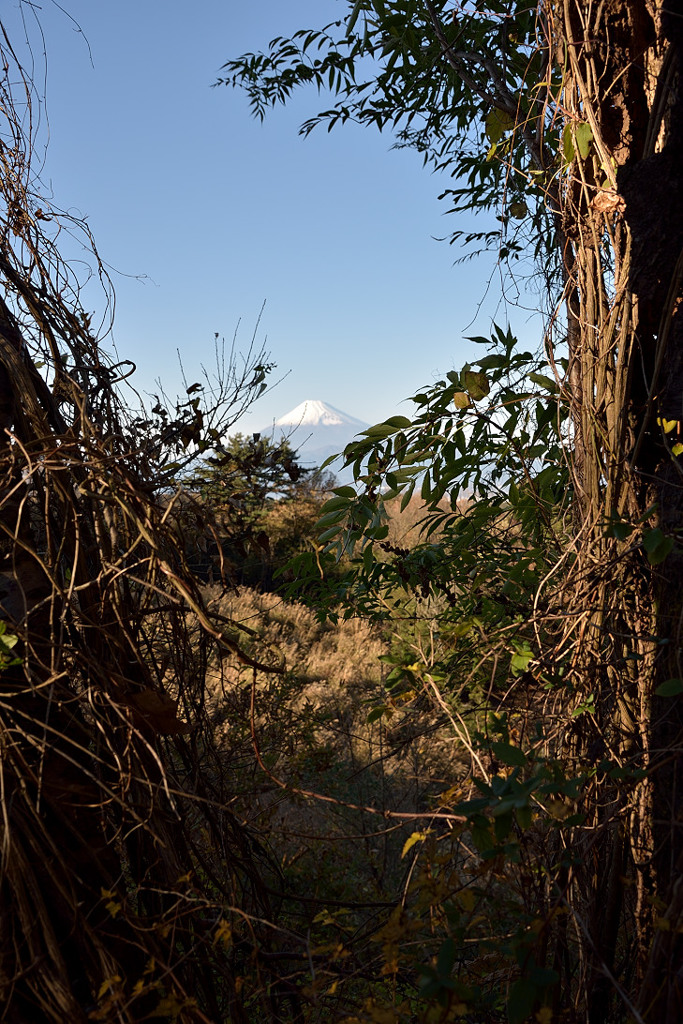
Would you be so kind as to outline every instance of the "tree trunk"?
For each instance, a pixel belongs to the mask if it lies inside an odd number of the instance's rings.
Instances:
[[[683,437],[683,206],[683,104],[681,18],[658,0],[617,0],[594,6],[567,0],[555,9],[558,56],[566,71],[563,100],[576,151],[562,193],[562,220],[570,240],[564,260],[572,297],[569,363],[581,546],[572,583],[574,608],[590,608],[590,619],[574,652],[574,684],[581,693],[595,692],[598,713],[584,725],[578,749],[596,752],[624,773],[611,795],[607,776],[592,826],[595,870],[585,869],[581,884],[587,909],[592,971],[586,986],[591,1024],[609,1020],[620,920],[630,899],[623,876],[634,875],[637,945],[632,961],[641,1012],[647,1020],[672,1022],[683,1019],[679,977],[681,908],[679,877],[681,862],[680,744],[682,735],[679,700],[654,695],[663,680],[683,676],[679,661],[681,619],[683,615],[682,554],[675,549],[665,557],[670,538],[683,524],[683,470],[674,447]],[[579,125],[590,125],[582,144],[576,139]],[[667,942],[655,929],[666,926]]]

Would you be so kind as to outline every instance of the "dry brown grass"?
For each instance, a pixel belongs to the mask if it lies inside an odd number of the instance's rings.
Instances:
[[[397,706],[387,718],[367,723],[370,708],[387,698],[382,686],[387,667],[378,659],[389,650],[389,640],[379,629],[357,619],[321,624],[310,609],[274,595],[248,590],[226,595],[214,590],[210,598],[221,614],[246,624],[259,635],[250,639],[252,654],[264,661],[276,651],[287,667],[283,676],[267,675],[233,663],[214,666],[210,680],[215,727],[234,788],[234,809],[249,827],[257,829],[295,889],[310,898],[379,900],[396,897],[405,868],[400,855],[406,836],[419,826],[409,815],[428,814],[436,794],[448,788],[463,771],[462,755],[435,712],[425,714],[424,704]],[[386,814],[406,813],[406,821],[385,818]]]

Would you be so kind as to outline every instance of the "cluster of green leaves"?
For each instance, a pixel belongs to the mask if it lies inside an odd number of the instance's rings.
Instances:
[[[647,562],[652,566],[657,566],[664,562],[675,547],[677,538],[664,532],[659,526],[651,526],[652,521],[656,521],[657,506],[653,505],[633,522],[627,520],[616,513],[607,518],[605,526],[605,537],[632,544],[639,542]]]
[[[306,135],[321,124],[329,130],[348,121],[393,131],[398,145],[417,149],[428,163],[456,180],[443,194],[456,210],[493,210],[500,215],[504,236],[510,223],[530,222],[536,241],[544,239],[551,250],[555,232],[544,211],[548,193],[563,164],[555,97],[560,90],[561,75],[554,69],[546,39],[539,38],[538,4],[532,0],[492,0],[484,5],[465,3],[454,5],[444,0],[346,0],[344,16],[320,29],[301,29],[288,38],[276,37],[265,52],[248,53],[225,63],[219,84],[238,86],[246,91],[253,114],[263,119],[269,107],[287,102],[296,89],[309,85],[335,96],[334,105],[305,121],[300,130]],[[502,231],[474,231],[455,230],[451,239],[496,246]],[[503,257],[520,253],[523,247],[511,231],[503,245]]]
[[[535,763],[525,779],[517,766],[509,776],[495,775],[489,785],[481,784],[482,797],[457,806],[459,811],[467,811],[471,838],[492,870],[490,875],[483,868],[466,888],[462,887],[443,907],[447,936],[434,959],[419,968],[420,992],[425,1000],[447,1007],[456,996],[461,1016],[470,1012],[491,1014],[486,1019],[502,1020],[501,1009],[510,1024],[520,1024],[553,1005],[561,975],[551,966],[545,966],[543,954],[544,934],[552,919],[562,912],[559,881],[562,873],[571,868],[573,860],[571,849],[554,863],[534,864],[539,880],[545,875],[550,893],[555,889],[556,902],[548,907],[544,918],[535,907],[499,886],[494,897],[491,890],[491,874],[502,877],[501,865],[513,863],[529,871],[529,842],[540,829],[569,829],[582,815],[569,813],[570,804],[580,796],[585,779],[566,780],[559,764]],[[476,965],[479,958],[484,962],[490,958],[500,965],[506,961],[509,965],[507,993],[487,979],[480,980]],[[497,919],[491,919],[490,902],[496,902]],[[425,851],[425,859],[437,859],[433,852]],[[467,962],[463,962],[464,949],[468,950]],[[522,753],[515,749],[515,760]],[[544,805],[553,808],[549,814]]]
[[[395,1013],[374,1005],[369,1015],[352,1021],[430,1022],[471,1019],[521,1024],[529,1019],[550,1021],[562,978],[548,951],[548,931],[565,919],[563,878],[577,866],[577,853],[561,834],[584,820],[580,809],[592,768],[568,778],[563,764],[538,755],[533,747],[540,736],[532,738],[526,753],[511,743],[504,716],[490,723],[493,742],[501,756],[500,772],[478,782],[479,796],[449,806],[459,820],[441,837],[433,827],[414,833],[404,842],[403,855],[413,859],[410,881],[401,904],[372,940],[383,944],[384,974],[393,975],[409,998],[397,1006],[398,998],[385,1000]],[[418,984],[409,985],[410,971]],[[425,934],[425,915],[430,923]]]
[[[414,964],[420,995],[430,1009],[411,1018],[397,1016],[391,1020],[450,1020],[465,1017],[521,1024],[526,1020],[551,1021],[566,1000],[559,959],[550,936],[566,929],[566,878],[580,867],[581,855],[570,840],[572,830],[584,823],[590,788],[597,776],[617,778],[625,785],[633,784],[644,773],[606,760],[577,769],[542,753],[544,738],[541,725],[520,745],[508,714],[490,714],[486,734],[478,737],[481,749],[487,747],[497,758],[495,773],[475,780],[475,796],[449,803],[450,792],[439,795],[441,811],[446,805],[459,819],[448,836],[438,836],[434,828],[414,833],[404,844],[403,856],[417,849],[413,883],[409,888],[400,932],[385,955],[396,964],[410,963],[410,949],[418,948],[419,916],[429,908],[432,949],[429,960]]]
[[[414,396],[415,418],[395,417],[368,429],[344,451],[346,465],[352,467],[359,487],[340,487],[323,507],[318,525],[322,564],[331,565],[345,559],[349,570],[328,594],[318,585],[315,597],[327,614],[340,602],[346,602],[346,610],[379,616],[389,613],[392,590],[447,597],[450,621],[466,622],[484,599],[495,602],[498,611],[516,601],[523,604],[563,543],[561,516],[571,496],[564,452],[567,413],[553,373],[529,351],[518,351],[511,331],[495,327],[491,338],[470,339],[490,347],[489,353]],[[398,500],[403,509],[417,493],[425,505],[423,541],[404,551],[386,543],[390,503]],[[301,582],[320,578],[319,561],[303,555],[296,564]]]
[[[556,812],[577,802],[586,778],[540,752],[546,741],[542,727],[522,745],[510,721],[524,719],[529,688],[540,694],[563,685],[562,666],[544,662],[543,632],[529,623],[540,582],[549,574],[565,547],[564,519],[572,499],[565,449],[569,431],[567,408],[558,374],[565,368],[522,350],[510,330],[495,326],[490,338],[477,337],[470,340],[487,348],[484,354],[414,396],[415,418],[395,417],[367,429],[344,452],[346,465],[353,468],[357,488],[339,487],[323,507],[318,526],[321,551],[297,559],[298,580],[289,590],[305,597],[323,617],[362,615],[385,621],[401,639],[383,659],[388,668],[383,695],[370,707],[369,721],[390,720],[394,710],[436,687],[443,708],[460,719],[477,756],[492,767],[489,777],[472,779],[479,793],[448,808],[467,822],[465,828],[482,864],[490,862],[520,869],[528,836],[542,829],[576,826],[579,811]],[[557,977],[537,954],[536,913],[511,896],[510,922],[506,940],[483,936],[481,945],[509,964],[514,981],[508,993],[507,1011],[510,1021],[521,1021],[548,1002]],[[422,970],[421,997],[440,1006],[493,1007],[491,991],[471,982],[466,970],[452,974],[447,962],[463,938],[451,922],[441,955]],[[420,497],[424,510],[420,539],[407,549],[389,542],[391,509]],[[430,656],[419,656],[419,614],[430,620]],[[545,880],[550,891],[562,865],[555,864]],[[504,711],[490,713],[504,695]],[[476,930],[471,927],[466,938],[471,947]],[[514,696],[515,682],[521,684],[521,700]]]

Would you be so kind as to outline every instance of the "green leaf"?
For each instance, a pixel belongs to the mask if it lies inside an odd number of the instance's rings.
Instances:
[[[555,970],[538,967],[533,967],[529,973],[529,981],[538,988],[546,988],[556,984],[559,980],[559,975]]]
[[[508,1016],[510,1024],[523,1024],[532,1013],[537,994],[537,988],[532,982],[526,979],[520,979],[511,986],[508,997]]]
[[[400,509],[402,513],[410,502],[413,496],[417,480],[413,479],[409,485],[403,496],[401,500]]]
[[[528,760],[522,750],[508,743],[500,741],[491,743],[491,748],[497,758],[506,765],[511,766],[525,766]]]
[[[317,539],[320,544],[325,544],[334,537],[338,535],[340,531],[340,526],[334,526],[327,529],[318,535]]]
[[[644,534],[643,545],[647,554],[650,565],[657,565],[663,562],[671,551],[674,545],[674,539],[664,535],[661,529],[656,528]]]
[[[512,830],[513,824],[513,815],[511,810],[509,810],[495,817],[494,824],[494,831],[495,837],[498,843],[502,843],[508,836]]]
[[[589,714],[593,715],[596,713],[595,698],[595,694],[591,693],[572,711],[572,718],[577,718],[585,714]]]
[[[635,528],[629,523],[620,520],[616,520],[609,523],[605,535],[608,537],[613,537],[622,541],[627,539]]]
[[[390,713],[391,709],[386,704],[372,709],[367,716],[367,724],[371,724],[383,717],[386,714]]]
[[[2,637],[0,641],[0,645],[5,649],[10,650],[15,647],[19,640],[18,636],[14,634],[6,632],[6,629],[2,629]],[[6,628],[6,624],[3,621],[2,625]]]
[[[338,496],[328,500],[322,507],[321,512],[323,517],[332,512],[348,508],[349,504],[348,497],[356,497],[355,491],[350,487],[351,495],[345,496]]]
[[[575,132],[576,145],[581,156],[585,160],[588,156],[593,138],[593,133],[590,124],[585,122],[577,125]]]
[[[490,850],[494,847],[494,841],[491,833],[489,824],[484,819],[482,823],[478,821],[473,824],[471,831],[472,840],[477,850],[483,854]]]
[[[573,161],[575,154],[571,125],[567,124],[564,129],[562,140],[562,145],[564,160],[567,165]]]
[[[483,370],[487,370],[501,368],[507,365],[508,361],[507,357],[503,355],[491,354],[475,362]]]
[[[532,372],[527,375],[528,379],[544,388],[552,393],[557,393],[558,389],[557,382],[552,378],[540,373]]]
[[[340,510],[330,512],[321,517],[316,524],[316,529],[322,529],[337,523],[339,523],[345,518],[346,514],[345,509],[338,509]]]
[[[525,831],[531,827],[533,819],[533,814],[532,807],[528,804],[524,806],[516,809],[515,814],[519,828]]]
[[[671,678],[659,685],[654,691],[657,696],[664,697],[672,697],[683,693],[683,680],[679,678]]]
[[[446,978],[450,975],[456,960],[457,950],[454,940],[451,937],[442,944],[438,954],[436,968],[438,973],[441,977]]]
[[[360,432],[361,434],[370,439],[375,440],[382,440],[397,432],[399,428],[387,423],[380,423]]]
[[[515,219],[524,219],[528,213],[528,208],[525,202],[513,202],[509,204],[508,209],[511,216]]]
[[[553,828],[559,828],[570,829],[584,824],[587,815],[580,813],[575,813],[562,820],[559,820],[553,823]]]
[[[486,374],[482,371],[479,372],[468,369],[462,371],[461,376],[462,385],[467,391],[473,401],[479,401],[486,397],[490,391],[490,386]]]
[[[487,115],[485,122],[485,127],[486,135],[490,143],[494,145],[501,141],[505,133],[511,131],[514,126],[514,120],[509,114],[496,108],[492,108]]]
[[[519,675],[527,671],[529,664],[533,659],[533,654],[528,648],[517,650],[516,652],[511,658],[511,670],[514,675]]]
[[[353,33],[354,28],[362,8],[363,4],[363,0],[357,0],[357,1],[348,19],[346,27],[346,32],[347,38],[351,38]]]

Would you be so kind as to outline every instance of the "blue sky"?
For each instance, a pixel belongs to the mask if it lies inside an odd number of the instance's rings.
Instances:
[[[303,139],[296,134],[299,123],[326,104],[313,92],[299,95],[288,109],[276,109],[263,125],[252,119],[242,93],[212,86],[226,58],[264,47],[273,36],[328,22],[347,6],[340,0],[254,0],[250,3],[213,0],[155,3],[149,0],[64,0],[64,6],[82,31],[50,0],[44,0],[41,16],[47,56],[46,90],[50,135],[44,172],[58,205],[86,216],[103,259],[111,267],[117,299],[114,335],[119,355],[138,363],[137,387],[151,392],[158,376],[172,393],[180,385],[176,349],[180,349],[188,378],[197,379],[201,362],[211,363],[215,332],[230,340],[238,323],[246,347],[264,301],[266,305],[257,339],[265,342],[284,380],[260,401],[242,425],[246,430],[265,425],[306,398],[319,398],[362,419],[374,422],[407,408],[400,401],[447,370],[463,364],[470,350],[462,335],[487,332],[487,316],[474,321],[492,266],[477,262],[453,267],[456,251],[433,237],[446,234],[452,223],[437,198],[445,183],[425,170],[417,153],[391,151],[391,137],[353,126]],[[13,32],[17,31],[19,5],[16,0],[2,18]],[[495,279],[490,294],[501,292]],[[495,302],[484,305],[490,317]]]

